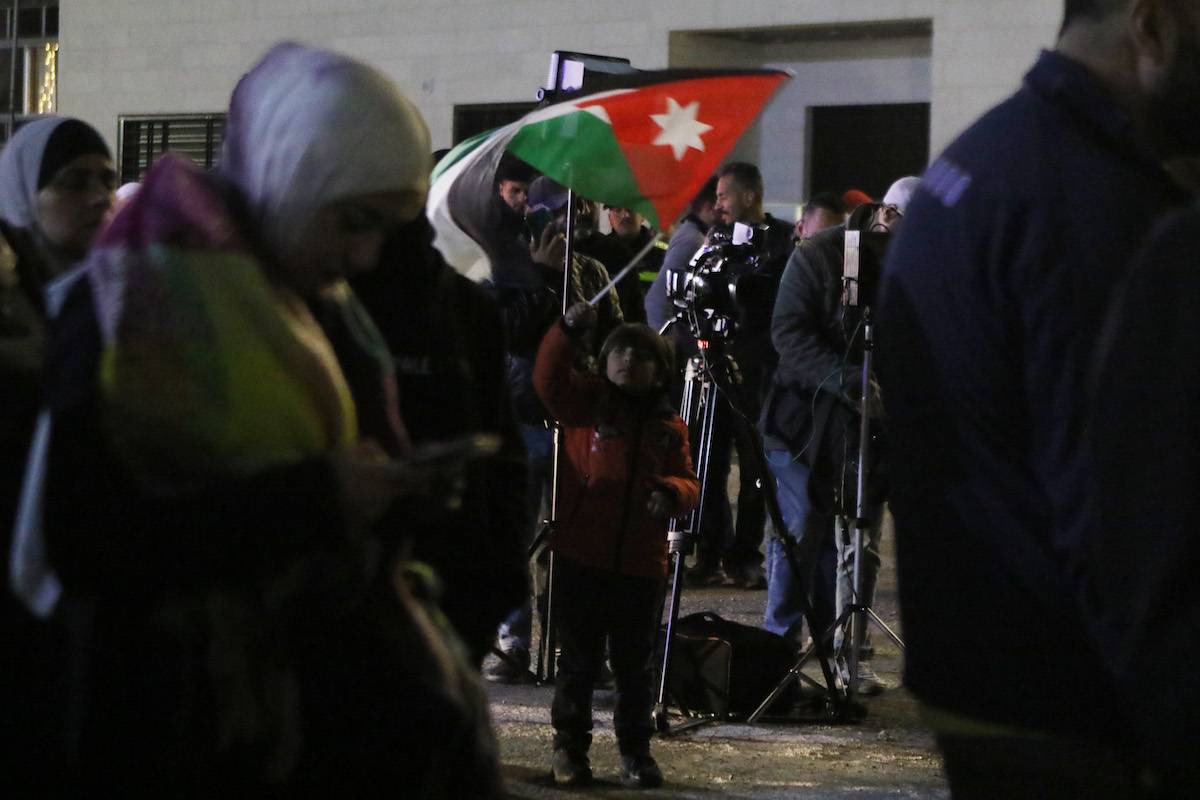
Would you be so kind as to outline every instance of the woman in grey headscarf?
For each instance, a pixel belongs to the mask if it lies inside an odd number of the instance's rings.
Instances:
[[[176,157],[160,159],[102,234],[56,324],[48,374],[53,426],[45,501],[46,542],[69,606],[88,608],[77,631],[88,686],[75,700],[75,763],[84,793],[100,795],[136,787],[151,794],[245,796],[266,792],[366,796],[403,789],[418,797],[491,797],[498,789],[488,722],[463,670],[378,554],[388,548],[371,534],[394,498],[412,489],[412,474],[388,456],[406,452],[384,348],[341,279],[373,266],[385,237],[421,212],[427,186],[429,135],[417,111],[380,72],[344,56],[289,43],[275,47],[241,80],[232,98],[218,174],[206,176]],[[343,324],[332,345],[309,309],[331,305]]]
[[[85,255],[111,203],[115,175],[107,147],[99,134],[80,120],[52,117],[25,123],[0,152],[0,555],[6,565],[17,502],[41,393],[45,315],[44,289],[51,280]],[[49,792],[47,782],[56,774],[57,722],[47,710],[58,696],[62,654],[57,629],[32,617],[9,590],[8,568],[0,571],[0,636],[7,643],[3,677],[0,681],[0,707],[5,709],[0,738],[9,743],[0,753],[0,772],[19,786],[32,779]]]

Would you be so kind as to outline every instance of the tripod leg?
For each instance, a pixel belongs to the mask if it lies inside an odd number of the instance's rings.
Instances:
[[[556,671],[555,649],[556,649],[553,611],[554,589],[554,577],[555,556],[551,551],[548,555],[546,596],[542,621],[543,626],[539,642],[539,683],[545,684],[554,683]]]
[[[847,659],[849,678],[849,691],[852,696],[859,693],[859,673],[858,666],[863,645],[865,641],[865,614],[861,605],[862,536],[862,519],[854,521],[853,545],[854,549],[853,582],[853,602],[850,620],[849,653]]]
[[[685,553],[681,551],[673,555],[673,574],[670,598],[668,609],[668,619],[664,637],[663,657],[660,669],[658,692],[653,716],[656,729],[659,733],[665,734],[669,732],[670,728],[667,716],[667,699],[671,652],[675,627],[678,617]]]
[[[869,607],[864,607],[866,615],[869,615],[869,619],[902,650],[906,647],[902,639],[886,623],[874,610]]]
[[[699,367],[699,359],[692,359],[688,365],[680,415],[686,424],[698,414],[701,422],[698,452],[695,462],[696,471],[701,483],[701,500],[690,516],[688,524],[681,530],[679,519],[671,519],[668,531],[669,557],[673,557],[671,592],[663,643],[663,655],[660,667],[658,692],[654,713],[655,726],[660,733],[667,734],[670,729],[667,717],[667,696],[675,629],[678,618],[686,558],[702,515],[703,497],[708,471],[708,460],[715,406],[710,383]]]
[[[830,641],[834,631],[846,624],[849,614],[849,612],[831,623],[819,636],[814,636],[814,644],[802,652],[798,659],[772,691],[752,713],[747,719],[747,723],[756,723],[793,681],[807,680],[811,684],[812,682],[802,671],[805,664],[819,652],[818,639],[825,642]],[[834,687],[840,691],[841,687],[840,675],[834,670],[832,677]]]
[[[764,476],[762,480],[763,497],[775,536],[794,575],[801,581],[799,596],[802,617],[808,622],[810,630],[815,630],[813,608],[808,596],[812,581],[802,577],[811,572],[802,569],[808,565],[815,565],[815,555],[819,549],[810,542],[808,549],[813,557],[801,559],[796,552],[796,543],[789,534],[787,525],[784,520],[775,483],[775,474],[768,464],[758,433],[748,419],[740,412],[735,414],[735,423],[744,427],[742,432],[754,442],[753,452],[756,462],[755,467],[760,475]],[[826,636],[814,636],[814,652],[818,659],[825,682],[826,695],[835,715],[842,715],[847,698],[832,663],[832,656]],[[782,686],[777,688],[781,691],[794,676],[790,673],[784,679]]]

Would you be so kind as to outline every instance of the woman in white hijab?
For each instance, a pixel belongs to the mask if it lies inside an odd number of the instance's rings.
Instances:
[[[111,203],[115,175],[106,143],[92,128],[79,120],[51,117],[28,122],[17,131],[0,154],[0,554],[7,558],[20,488],[40,400],[45,331],[45,288],[54,278],[85,255]],[[60,768],[54,760],[58,733],[54,716],[45,712],[61,692],[62,658],[60,635],[53,626],[34,619],[10,590],[9,569],[0,569],[0,634],[8,644],[4,680],[0,682],[0,707],[5,708],[7,746],[0,755],[0,772],[18,787],[33,778],[49,794],[54,789],[46,783]]]
[[[373,525],[396,497],[412,489],[412,473],[392,459],[407,447],[382,346],[341,279],[374,266],[385,237],[421,212],[428,181],[429,136],[418,112],[379,71],[343,56],[286,43],[275,47],[241,80],[232,98],[218,175],[206,176],[176,157],[160,159],[103,233],[84,267],[88,278],[68,297],[54,337],[49,374],[54,429],[49,461],[45,525],[50,556],[64,586],[64,603],[88,608],[77,631],[88,687],[76,697],[73,759],[83,789],[97,795],[136,787],[152,794],[236,796],[266,791],[370,795],[404,786],[415,797],[491,796],[497,791],[496,764],[486,719],[455,657],[381,563]],[[308,310],[314,302],[335,305],[361,346],[353,359],[334,349]]]

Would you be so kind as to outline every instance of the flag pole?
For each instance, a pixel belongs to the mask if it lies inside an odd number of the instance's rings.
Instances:
[[[614,286],[642,262],[648,254],[663,238],[663,234],[659,232],[649,240],[646,244],[632,259],[628,264],[624,267],[592,298],[587,302],[592,306],[596,306]]]
[[[539,680],[544,683],[554,681],[556,672],[553,615],[554,554],[551,550],[548,556],[546,597],[539,641]],[[564,256],[561,312],[564,316],[571,303],[571,283],[574,252],[574,234],[576,225],[575,192],[568,188]],[[561,426],[556,421],[553,436],[551,483],[549,514],[546,527],[553,530],[557,517],[559,494],[559,469],[561,456],[562,436]]]

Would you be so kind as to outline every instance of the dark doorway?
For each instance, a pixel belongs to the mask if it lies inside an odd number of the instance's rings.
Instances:
[[[452,135],[454,145],[470,137],[505,125],[518,119],[537,106],[537,102],[517,102],[513,103],[501,103],[458,105],[454,106]]]
[[[896,178],[922,173],[929,160],[930,106],[927,102],[902,104],[819,106],[810,108],[809,137],[811,144],[808,194],[824,191],[840,194],[850,188],[858,188],[879,199]]]

